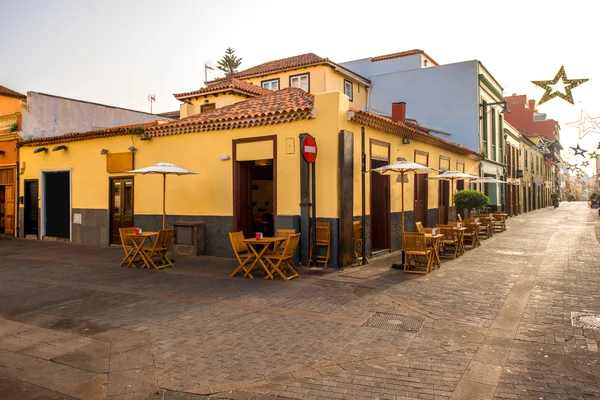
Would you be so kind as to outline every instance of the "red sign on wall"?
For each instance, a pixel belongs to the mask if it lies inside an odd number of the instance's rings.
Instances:
[[[311,136],[307,135],[304,139],[301,145],[301,149],[302,155],[305,161],[309,163],[314,163],[316,159],[317,155],[317,147],[315,139]]]

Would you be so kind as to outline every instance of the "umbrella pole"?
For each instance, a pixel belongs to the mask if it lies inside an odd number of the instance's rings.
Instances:
[[[165,219],[166,213],[165,209],[166,191],[166,174],[163,174],[163,208],[162,227],[163,231],[165,228]]]
[[[453,201],[454,193],[454,179],[451,179],[451,189],[450,187],[451,193],[451,213],[452,213],[451,217],[451,221],[454,221],[455,219],[454,206],[454,199]]]
[[[401,231],[403,235],[404,231],[404,174],[402,171],[401,176],[401,201],[402,223],[402,227]]]

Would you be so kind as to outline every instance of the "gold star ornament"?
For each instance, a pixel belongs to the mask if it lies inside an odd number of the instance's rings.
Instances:
[[[579,128],[579,139],[583,138],[586,134],[591,133],[595,133],[600,134],[600,117],[591,118],[585,111],[581,110],[581,116],[579,121],[572,122],[568,122],[567,125],[573,126]]]
[[[544,94],[538,103],[540,105],[556,97],[560,98],[574,105],[574,102],[571,90],[576,87],[588,81],[590,79],[568,79],[563,65],[561,67],[555,76],[553,80],[531,81],[535,85],[546,90]],[[562,86],[564,89],[564,93],[556,88],[553,86]]]

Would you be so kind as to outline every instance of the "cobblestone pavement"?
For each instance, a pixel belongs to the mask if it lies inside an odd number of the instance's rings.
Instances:
[[[600,330],[571,326],[571,312],[600,313],[600,248],[595,233],[600,227],[600,217],[584,203],[561,203],[560,208],[536,211],[508,220],[508,231],[498,233],[458,259],[444,262],[441,268],[426,276],[409,275],[390,268],[397,254],[377,259],[369,266],[338,271],[301,270],[302,278],[287,282],[227,277],[236,263],[217,258],[180,259],[172,270],[153,271],[117,268],[123,250],[38,241],[0,240],[0,399],[194,399],[207,398],[262,399],[288,398],[307,399],[600,399]],[[410,321],[415,329],[404,329]]]

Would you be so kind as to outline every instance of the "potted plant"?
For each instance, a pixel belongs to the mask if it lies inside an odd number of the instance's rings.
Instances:
[[[559,204],[559,194],[557,193],[552,193],[551,195],[552,201],[554,208],[557,208]]]
[[[467,209],[469,212],[476,211],[480,212],[484,211],[489,203],[489,198],[482,193],[478,191],[474,190],[461,190],[455,194],[454,198],[454,202],[457,208],[461,210]]]

